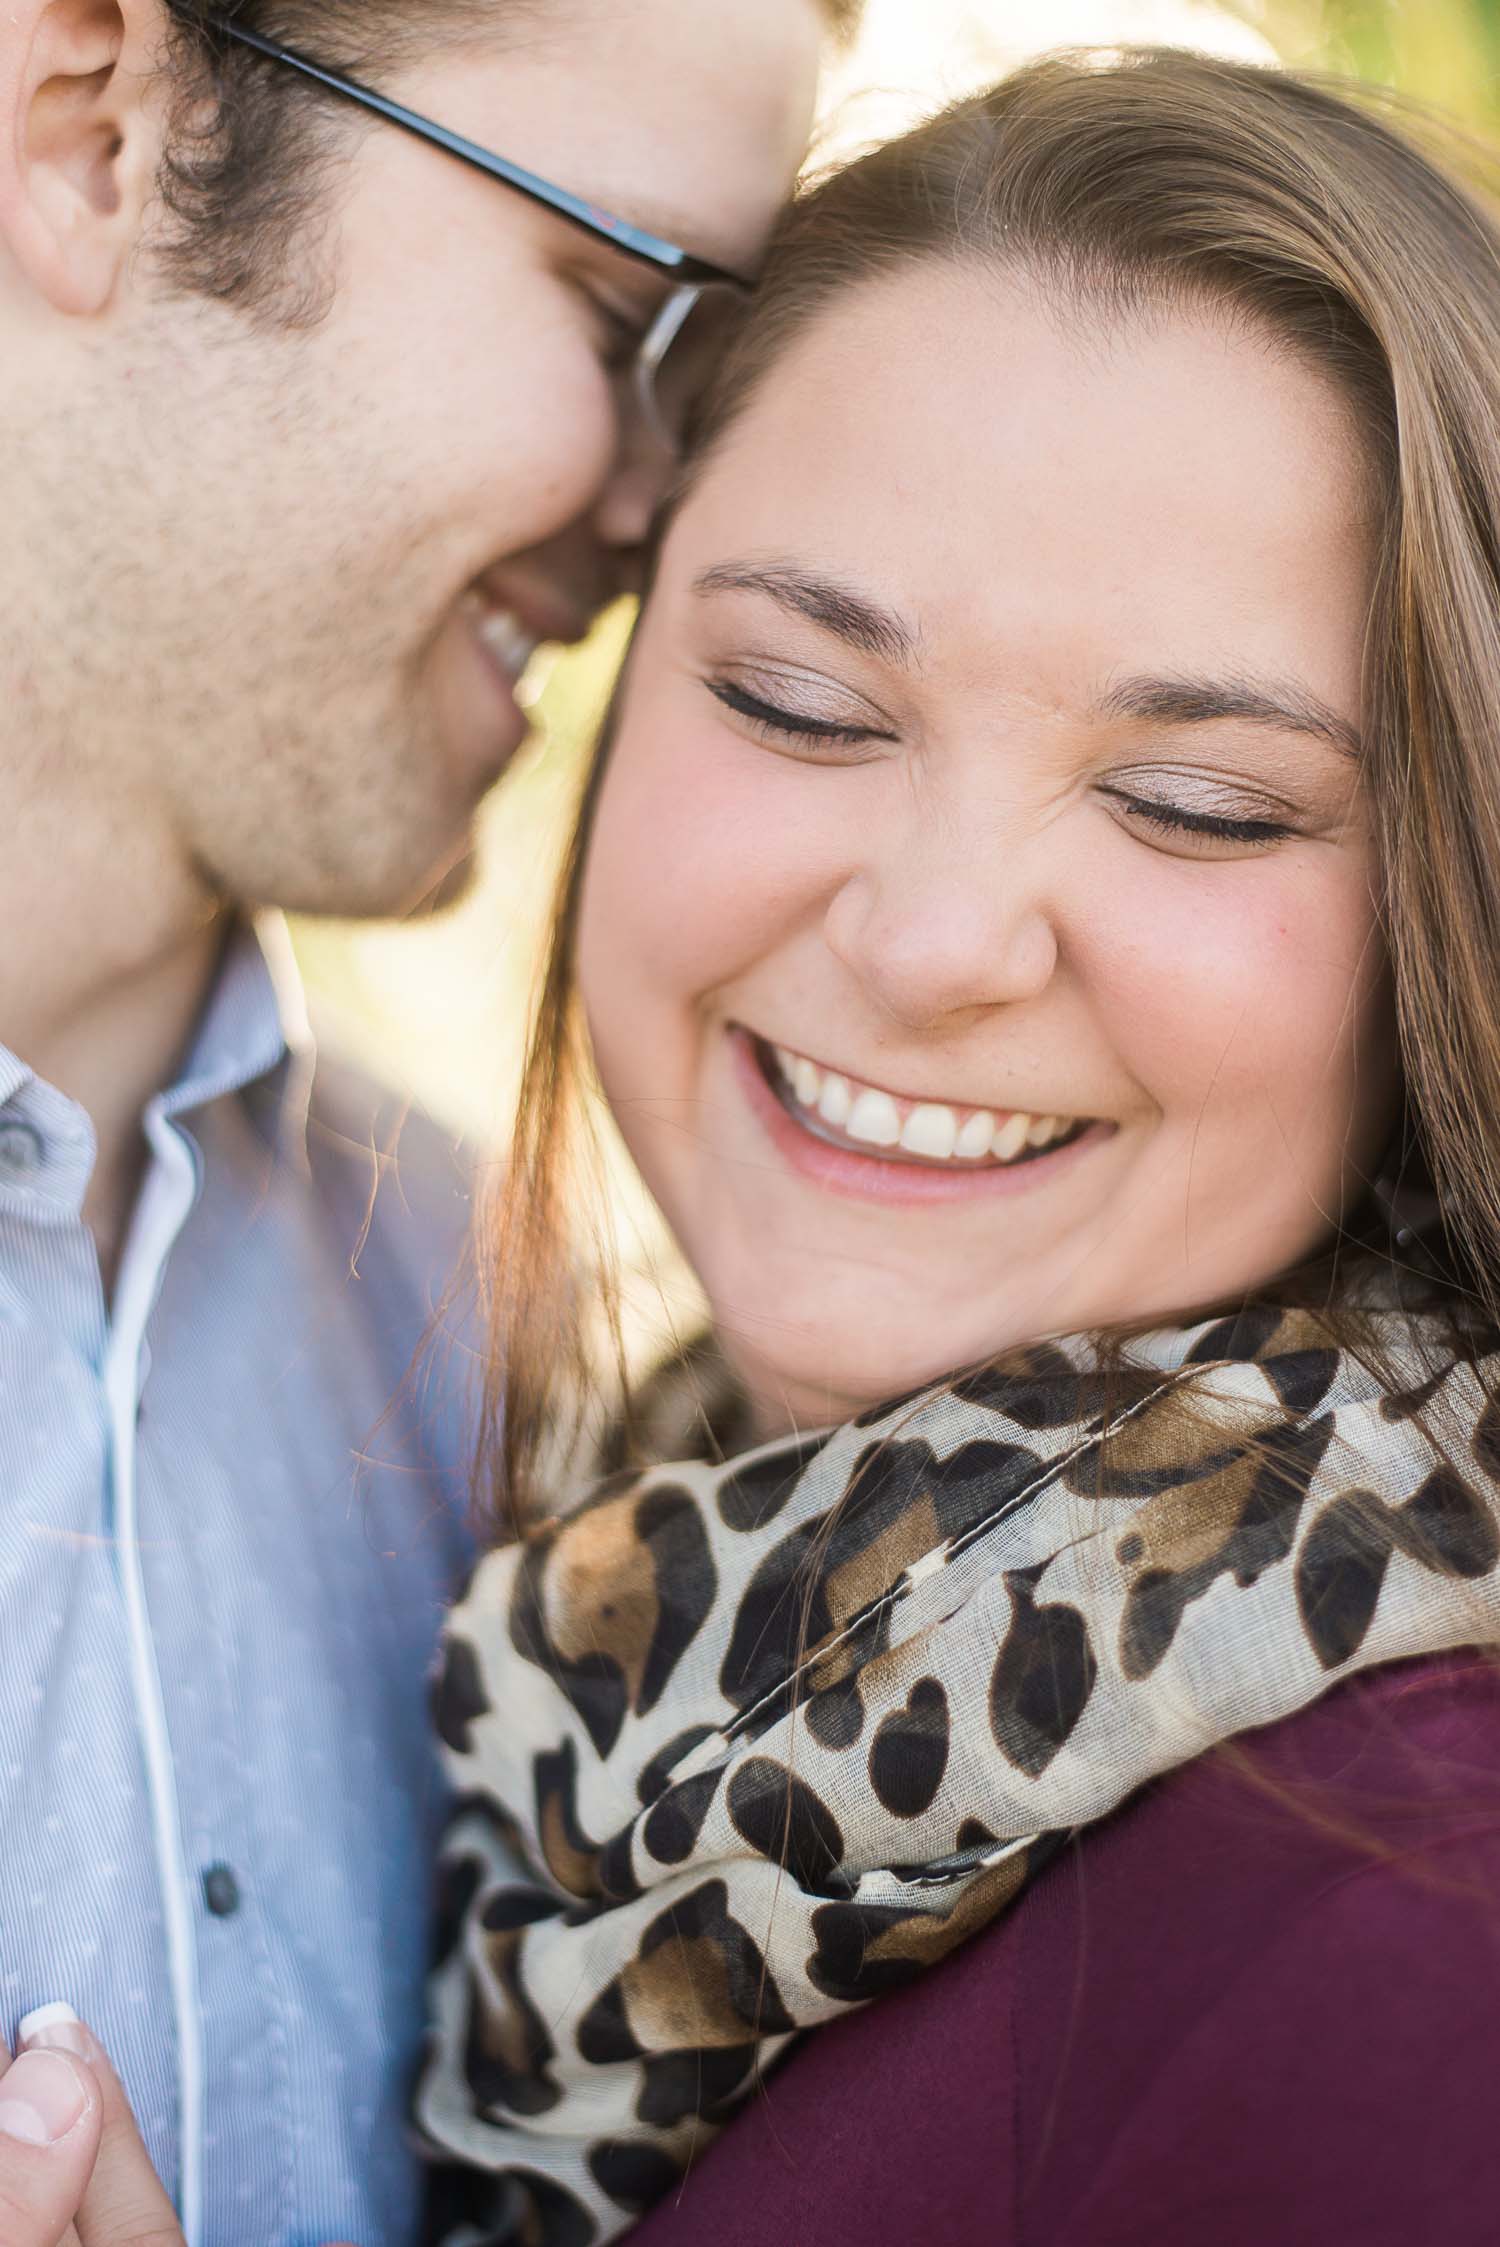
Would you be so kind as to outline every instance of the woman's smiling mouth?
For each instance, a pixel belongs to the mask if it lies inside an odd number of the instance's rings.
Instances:
[[[1114,1133],[1114,1125],[1092,1118],[975,1107],[898,1096],[733,1025],[728,1032],[739,1076],[752,1107],[771,1140],[793,1168],[831,1190],[856,1197],[928,1203],[982,1190],[1019,1189],[1052,1176],[1063,1158]]]
[[[768,1053],[782,1101],[805,1127],[830,1144],[883,1154],[888,1159],[977,1166],[1021,1162],[1081,1134],[1091,1120],[906,1099],[822,1066],[786,1047],[760,1047],[763,1066]]]

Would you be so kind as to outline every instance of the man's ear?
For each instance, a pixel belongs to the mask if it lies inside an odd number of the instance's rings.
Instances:
[[[95,315],[110,305],[153,190],[161,148],[159,63],[166,33],[159,0],[5,0],[0,16],[0,245],[35,293],[62,314]]]

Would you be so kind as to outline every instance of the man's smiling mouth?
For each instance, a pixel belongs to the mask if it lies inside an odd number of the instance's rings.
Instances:
[[[1070,1144],[1088,1130],[1095,1119],[958,1105],[905,1098],[826,1067],[790,1049],[751,1038],[763,1076],[785,1110],[809,1133],[833,1147],[886,1160],[964,1170],[1015,1167]]]

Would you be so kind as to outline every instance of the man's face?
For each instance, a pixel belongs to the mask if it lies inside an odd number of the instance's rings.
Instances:
[[[204,302],[166,297],[145,255],[103,324],[56,323],[27,393],[34,432],[26,662],[43,728],[118,799],[122,817],[155,819],[197,869],[210,896],[333,912],[386,913],[413,901],[465,852],[474,811],[523,738],[514,677],[528,640],[574,638],[622,582],[622,562],[645,533],[660,471],[633,431],[622,359],[663,293],[649,269],[400,131],[379,125],[353,133],[330,173],[328,231],[291,253],[336,282],[330,310],[309,329],[268,328]],[[631,5],[558,7],[485,45],[447,48],[385,90],[453,129],[728,268],[753,269],[765,231],[797,171],[809,124],[822,19],[806,0],[631,0]],[[68,407],[46,414],[44,385]],[[288,73],[286,99],[308,99]]]

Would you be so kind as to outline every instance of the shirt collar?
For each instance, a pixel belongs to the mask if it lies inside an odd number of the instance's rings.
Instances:
[[[299,1076],[298,1062],[311,1056],[305,1004],[285,923],[279,915],[264,915],[257,924],[237,922],[229,934],[216,980],[176,1081],[158,1099],[159,1112],[168,1118],[183,1117],[230,1093],[275,1076]]]
[[[7,1105],[34,1079],[34,1072],[6,1047],[0,1046],[0,1107]]]
[[[176,1080],[147,1103],[146,1118],[187,1119],[227,1096],[239,1094],[254,1127],[272,1154],[305,1168],[307,1123],[314,1059],[304,1000],[286,928],[279,915],[267,915],[255,926],[239,920],[230,928],[209,995]],[[81,1108],[8,1049],[0,1045],[0,1112],[34,1140],[38,1161],[45,1149],[47,1165],[1,1183],[23,1183],[43,1198],[80,1208],[96,1155],[92,1124]]]
[[[312,1042],[298,969],[284,919],[270,912],[253,924],[238,920],[231,929],[210,994],[175,1082],[151,1103],[168,1117],[185,1115],[224,1095],[287,1071],[288,1063],[299,1076],[312,1059]],[[33,1069],[8,1048],[0,1044],[0,1108],[30,1086],[46,1088]]]
[[[214,985],[177,1081],[152,1104],[165,1119],[186,1118],[229,1094],[242,1093],[251,1119],[272,1152],[305,1166],[307,1125],[315,1057],[300,977],[285,921],[279,913],[266,912],[253,923],[239,920],[231,929]]]

